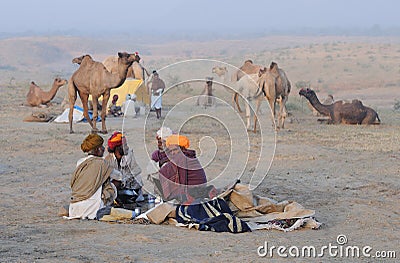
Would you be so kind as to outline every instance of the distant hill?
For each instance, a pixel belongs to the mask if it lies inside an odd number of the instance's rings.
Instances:
[[[116,55],[118,51],[139,52],[142,58],[142,62],[149,70],[158,69],[179,61],[197,58],[219,60],[239,67],[246,59],[252,59],[254,63],[268,66],[272,60],[276,62],[285,69],[294,87],[298,87],[302,84],[307,84],[325,94],[330,93],[347,95],[346,90],[370,90],[371,99],[376,89],[381,89],[380,95],[384,94],[389,100],[392,95],[391,89],[400,89],[400,70],[398,64],[400,57],[400,37],[387,37],[305,36],[269,36],[249,38],[222,39],[198,39],[172,40],[168,38],[147,38],[118,35],[107,37],[52,36],[18,37],[0,39],[0,85],[8,85],[14,78],[16,85],[26,85],[33,80],[43,86],[50,86],[55,76],[60,76],[68,79],[78,66],[71,63],[72,58],[85,54],[90,54],[96,61],[103,61],[107,56]],[[167,77],[181,79],[180,72],[175,72],[176,76],[164,76]]]

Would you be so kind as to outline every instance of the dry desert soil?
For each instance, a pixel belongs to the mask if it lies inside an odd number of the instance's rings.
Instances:
[[[399,41],[392,43],[377,43],[367,40],[343,42],[309,40],[310,44],[284,49],[275,49],[252,56],[258,58],[268,53],[285,69],[293,85],[288,104],[289,114],[285,129],[276,132],[276,149],[272,164],[267,176],[254,192],[278,200],[295,200],[306,208],[316,210],[315,218],[323,225],[319,230],[302,229],[291,232],[264,230],[241,234],[204,232],[168,225],[121,224],[82,220],[64,220],[57,215],[60,207],[68,202],[70,193],[69,182],[77,160],[85,155],[80,150],[80,143],[90,131],[87,123],[74,124],[76,133],[69,134],[67,124],[45,123],[30,123],[21,121],[33,112],[45,111],[60,114],[63,110],[60,103],[66,92],[64,87],[50,108],[40,109],[23,106],[29,82],[2,82],[0,89],[0,140],[1,144],[0,165],[0,262],[268,262],[271,256],[261,257],[257,254],[258,247],[263,245],[293,247],[313,246],[319,250],[324,246],[336,246],[338,235],[345,235],[348,241],[344,246],[372,247],[368,254],[392,256],[393,250],[399,259],[400,215],[400,112],[393,109],[396,99],[400,99]],[[309,79],[322,97],[332,92],[336,100],[358,98],[378,111],[382,125],[361,126],[329,125],[319,123],[309,110],[305,100],[299,97],[296,83]],[[143,171],[145,177],[149,150],[144,146],[153,144],[152,135],[162,123],[151,113],[149,117],[143,116],[123,122],[123,118],[107,118],[108,135],[103,135],[106,140],[112,131],[123,129]],[[208,135],[225,151],[232,145],[218,123],[202,118],[184,125],[183,130],[194,142]],[[343,255],[329,255],[328,251],[321,257],[281,258],[275,251],[272,260],[278,262],[397,262],[394,258],[381,259],[364,256],[347,258]],[[248,163],[244,172],[244,183],[254,167],[261,142],[260,132],[248,134],[251,147]],[[208,174],[221,171],[229,158],[225,153],[217,152],[216,164],[207,170]],[[221,102],[209,110],[211,114],[216,111],[223,115],[223,123],[233,116]],[[178,95],[165,98],[164,116],[176,103],[173,99],[182,100]],[[194,106],[186,106],[172,111],[172,119],[186,111],[200,110]],[[229,103],[230,95],[221,89],[220,93]],[[268,118],[266,104],[260,117]],[[189,94],[197,94],[196,87],[191,87]],[[344,69],[336,60],[349,66]],[[229,165],[239,165],[239,159]],[[246,53],[243,61],[253,54]],[[239,174],[232,174],[233,181]],[[199,151],[198,144],[192,146]]]

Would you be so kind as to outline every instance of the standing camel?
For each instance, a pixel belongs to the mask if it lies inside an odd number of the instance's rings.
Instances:
[[[274,119],[276,115],[276,102],[278,102],[280,109],[278,117],[278,124],[277,128],[284,128],[285,119],[287,115],[286,106],[287,99],[290,92],[291,86],[284,71],[278,68],[277,63],[272,62],[268,70],[265,68],[260,70],[258,74],[251,74],[241,78],[237,83],[238,87],[237,91],[250,101],[255,99],[256,105],[254,120],[254,132],[256,132],[257,115],[263,99],[267,100],[271,109],[274,123]],[[246,108],[247,128],[250,129],[250,118],[251,112],[249,103],[247,103]]]
[[[286,102],[287,102],[289,94],[291,90],[291,84],[285,73],[282,69],[278,67],[277,63],[273,62],[271,62],[269,70],[276,79],[276,88],[275,86],[276,94],[274,104],[271,108],[275,117],[276,113],[275,111],[276,107],[276,101],[278,101],[280,110],[279,112],[278,119],[278,127],[283,128],[284,128],[284,123],[287,116]]]
[[[110,90],[121,86],[124,82],[126,78],[128,69],[137,58],[135,54],[129,54],[125,52],[118,52],[118,72],[115,74],[110,73],[104,66],[102,63],[94,61],[89,57],[91,56],[82,59],[80,66],[73,74],[68,85],[68,89],[70,110],[69,115],[70,133],[73,133],[72,125],[73,111],[74,105],[77,98],[77,92],[81,99],[84,111],[84,116],[88,121],[92,128],[92,132],[97,132],[96,124],[96,120],[98,116],[98,97],[103,96],[101,113],[102,127],[101,133],[107,133],[105,121],[107,105],[110,95]],[[93,103],[93,121],[89,118],[88,109],[88,100],[89,94],[92,95]]]
[[[67,80],[56,77],[54,80],[52,87],[48,92],[44,91],[32,81],[30,85],[30,87],[29,91],[27,95],[27,104],[31,106],[34,106],[47,107],[49,103],[55,96],[60,87],[66,84]]]
[[[240,80],[243,76],[251,74],[258,74],[260,70],[262,70],[264,67],[260,65],[255,65],[252,60],[246,60],[242,66],[233,74],[231,80],[233,81],[231,82],[236,82]],[[239,112],[243,112],[242,111],[239,104],[239,98],[238,93],[234,93],[233,97],[233,101],[235,102]]]
[[[150,75],[147,70],[147,69],[143,67],[140,63],[140,59],[141,59],[137,52],[135,52],[135,60],[132,64],[132,66],[128,68],[127,77],[125,78],[131,78],[145,80],[145,72],[148,78]],[[106,58],[103,62],[103,64],[109,72],[113,73],[113,74],[118,72],[118,57],[112,56]]]

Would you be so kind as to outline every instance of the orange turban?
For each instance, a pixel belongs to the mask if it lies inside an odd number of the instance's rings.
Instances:
[[[174,134],[173,134],[168,137],[167,136],[166,142],[166,146],[168,147],[171,145],[178,145],[187,149],[190,145],[190,143],[189,139],[185,136]]]
[[[108,140],[108,146],[111,151],[114,151],[115,147],[120,146],[124,144],[126,144],[126,139],[121,132],[115,131],[112,135]]]
[[[97,134],[89,134],[84,140],[81,145],[81,148],[83,152],[88,152],[99,147],[103,145],[104,140],[102,137]]]

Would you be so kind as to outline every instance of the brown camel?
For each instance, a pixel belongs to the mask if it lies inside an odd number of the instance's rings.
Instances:
[[[106,111],[111,89],[120,87],[124,82],[126,78],[128,69],[137,58],[135,54],[129,54],[125,52],[118,52],[118,74],[113,74],[108,71],[102,63],[94,61],[91,63],[89,57],[83,58],[79,67],[73,74],[70,80],[68,87],[69,100],[70,110],[69,115],[70,133],[73,133],[72,125],[73,111],[74,105],[77,98],[77,92],[81,99],[84,111],[84,116],[88,121],[92,128],[92,132],[97,132],[96,121],[91,121],[88,114],[88,100],[89,94],[92,95],[93,103],[93,120],[96,120],[98,115],[98,97],[103,96],[101,113],[102,127],[101,133],[107,133],[107,131],[105,123]]]
[[[66,84],[67,80],[66,79],[62,79],[57,77],[54,81],[52,87],[49,91],[44,91],[32,81],[30,85],[30,87],[29,91],[27,95],[27,104],[34,107],[35,106],[46,107],[50,104],[49,103],[55,96],[60,87]]]
[[[136,58],[134,62],[133,62],[131,67],[128,68],[127,78],[131,78],[145,80],[145,72],[148,78],[150,75],[147,70],[146,68],[145,68],[139,63],[141,58],[140,57],[137,52],[136,54],[135,52]],[[103,62],[103,64],[110,73],[116,74],[118,71],[118,57],[112,56],[106,58]]]
[[[274,62],[272,62],[269,69],[264,68],[259,71],[259,76],[257,81],[258,87],[258,92],[264,96],[259,96],[256,102],[256,113],[258,112],[261,102],[262,97],[267,100],[271,109],[273,118],[275,118],[276,114],[276,102],[278,102],[280,108],[278,118],[278,123],[277,128],[284,128],[285,119],[287,115],[286,107],[286,103],[291,89],[291,85],[284,71],[278,68],[278,65]],[[256,132],[257,117],[255,114],[254,119],[254,132]]]
[[[77,57],[72,60],[72,63],[75,63],[79,65],[82,65],[82,62],[84,66],[89,63],[93,65],[95,61],[94,61],[90,55],[86,54],[87,55],[84,55]]]
[[[329,94],[322,102],[322,104],[327,105],[333,104],[334,102],[334,100],[333,95]],[[311,113],[315,116],[322,116],[311,104],[308,100],[308,104],[307,102],[309,109],[313,112]]]
[[[361,101],[355,99],[350,103],[346,103],[342,101],[336,101],[335,103],[328,105],[323,105],[319,100],[313,90],[306,88],[308,89],[302,89],[299,91],[299,95],[304,97],[310,101],[310,102],[317,111],[323,115],[331,117],[328,123],[333,124],[380,124],[380,120],[378,114],[371,108],[364,106]]]
[[[284,123],[287,116],[286,103],[291,90],[291,84],[284,70],[278,67],[278,64],[275,62],[271,62],[269,70],[272,74],[272,75],[276,77],[276,86],[275,88],[276,92],[276,96],[273,107],[272,108],[274,116],[276,115],[275,111],[276,107],[275,103],[278,102],[279,104],[280,111],[278,117],[278,128],[284,128]]]

